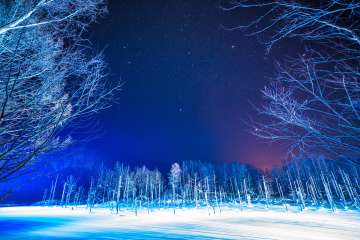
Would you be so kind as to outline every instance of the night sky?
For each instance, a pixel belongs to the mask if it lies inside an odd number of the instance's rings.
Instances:
[[[150,167],[167,166],[174,161],[191,160],[201,160],[217,162],[229,162],[236,161],[249,163],[261,168],[269,168],[279,163],[284,157],[284,150],[276,145],[269,145],[250,135],[248,124],[250,120],[257,117],[251,104],[261,104],[260,90],[274,74],[274,61],[276,55],[281,55],[284,50],[275,48],[271,55],[266,55],[263,43],[255,37],[247,37],[240,31],[227,31],[221,26],[233,26],[253,18],[253,12],[225,12],[219,8],[219,1],[131,0],[109,2],[109,15],[90,30],[91,40],[98,51],[104,50],[111,80],[116,82],[120,79],[125,83],[122,92],[118,94],[118,104],[96,116],[102,126],[98,137],[80,150],[72,151],[72,154],[89,155],[89,149],[95,160],[111,164],[116,161],[121,161],[131,165],[140,165],[145,164]]]
[[[116,95],[117,103],[110,108],[93,116],[93,120],[87,123],[81,122],[73,126],[71,130],[81,125],[72,136],[79,141],[71,147],[63,151],[43,156],[34,174],[26,175],[0,187],[16,191],[6,200],[10,202],[31,202],[39,200],[57,174],[64,180],[68,175],[75,175],[85,186],[101,164],[112,167],[117,160],[133,167],[145,165],[151,169],[156,168],[166,173],[173,162],[180,162],[184,160],[198,160],[214,162],[238,162],[251,164],[262,169],[269,169],[280,164],[285,157],[286,149],[278,144],[270,144],[251,135],[250,130],[251,119],[261,120],[255,111],[253,105],[259,106],[262,100],[260,91],[275,73],[274,62],[297,48],[294,44],[281,44],[282,48],[275,46],[270,54],[266,54],[263,39],[245,36],[243,32],[224,30],[224,26],[234,26],[252,19],[258,13],[247,10],[243,12],[224,12],[219,6],[219,1],[213,0],[192,1],[162,0],[114,0],[109,2],[109,14],[88,30],[94,52],[104,52],[108,66],[108,79],[114,83],[124,82],[123,90]]]

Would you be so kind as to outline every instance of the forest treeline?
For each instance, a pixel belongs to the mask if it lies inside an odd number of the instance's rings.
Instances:
[[[273,205],[283,205],[286,209],[290,206],[295,206],[302,210],[309,207],[314,208],[326,207],[334,211],[338,208],[343,209],[352,209],[360,207],[360,185],[359,180],[360,168],[345,164],[344,161],[328,161],[322,158],[310,159],[302,159],[298,158],[291,161],[281,167],[265,172],[245,164],[235,163],[227,163],[217,164],[199,161],[184,161],[180,164],[174,163],[168,173],[163,175],[158,169],[150,170],[145,166],[138,168],[132,168],[117,162],[113,168],[100,167],[96,175],[92,177],[87,185],[79,185],[75,176],[67,176],[64,181],[60,181],[57,175],[49,188],[45,190],[41,204],[46,205],[74,206],[81,205],[86,205],[90,211],[96,206],[107,207],[116,212],[123,208],[131,208],[136,210],[140,208],[163,208],[208,207],[214,209],[220,209],[227,204],[232,204],[241,207],[249,207],[260,202],[266,207]]]

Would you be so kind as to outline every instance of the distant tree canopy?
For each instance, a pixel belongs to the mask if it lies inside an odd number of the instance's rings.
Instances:
[[[71,137],[59,133],[74,119],[86,117],[90,114],[109,106],[109,99],[118,86],[112,87],[105,81],[104,62],[101,54],[88,58],[89,44],[82,36],[92,22],[98,17],[106,13],[106,4],[104,0],[36,0],[24,1],[20,0],[10,1],[0,0],[0,182],[4,181],[21,173],[30,166],[34,159],[44,153],[67,146],[72,142]]]
[[[291,144],[291,152],[319,153],[326,154],[334,159],[343,155],[359,165],[360,147],[360,6],[359,1],[329,0],[324,1],[278,0],[271,1],[265,0],[244,1],[238,0],[224,7],[225,10],[237,10],[246,11],[253,8],[262,13],[246,25],[237,26],[233,29],[241,29],[251,35],[263,34],[268,37],[267,48],[270,51],[274,45],[281,44],[283,39],[292,38],[299,39],[304,47],[303,53],[297,56],[278,64],[278,72],[273,82],[262,91],[266,103],[258,111],[268,120],[255,123],[253,131],[257,136],[275,141],[283,141]]]

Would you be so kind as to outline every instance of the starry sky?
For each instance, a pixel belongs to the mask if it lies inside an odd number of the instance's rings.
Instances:
[[[92,121],[78,123],[71,128],[72,136],[77,141],[73,146],[63,151],[41,157],[36,172],[16,179],[0,187],[0,191],[14,190],[6,202],[37,202],[42,196],[44,189],[49,187],[56,175],[63,179],[70,175],[75,175],[85,186],[101,164],[112,167],[117,160],[133,167],[145,165],[151,169],[157,168],[166,174],[173,162],[180,162],[184,160],[200,160],[218,163],[227,162],[238,162],[250,164],[262,169],[269,169],[280,164],[286,156],[284,147],[278,144],[270,144],[251,135],[249,125],[252,119],[260,120],[252,105],[260,106],[262,100],[260,91],[275,73],[275,61],[282,58],[288,53],[293,53],[297,46],[292,43],[274,47],[270,54],[266,54],[263,38],[245,36],[243,32],[225,30],[223,26],[231,27],[250,20],[259,13],[253,10],[226,12],[221,9],[218,0],[203,0],[199,1],[187,0],[109,0],[109,14],[90,28],[88,37],[95,52],[103,52],[108,66],[108,80],[115,83],[120,81],[124,83],[122,91],[115,96],[117,103],[108,109],[94,115]]]
[[[200,160],[216,162],[230,162],[237,161],[252,164],[260,168],[269,168],[280,163],[284,157],[284,150],[278,145],[270,145],[250,134],[248,125],[252,119],[257,118],[252,104],[257,105],[261,103],[260,91],[274,73],[274,60],[287,49],[275,48],[271,54],[267,55],[261,39],[246,36],[240,31],[228,31],[222,26],[233,26],[253,18],[254,12],[227,12],[220,9],[219,1],[209,0],[196,1],[188,0],[125,0],[121,1],[111,0],[109,4],[109,14],[91,29],[89,37],[97,51],[104,51],[108,65],[109,78],[112,82],[121,80],[124,84],[123,89],[117,96],[118,103],[95,117],[100,124],[100,135],[94,140],[81,147],[81,150],[74,150],[71,154],[90,155],[96,160],[111,164],[116,161],[121,161],[131,165],[140,165],[145,164],[151,167],[166,167],[174,161],[191,160]]]

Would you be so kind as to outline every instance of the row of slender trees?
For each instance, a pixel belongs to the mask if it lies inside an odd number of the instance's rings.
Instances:
[[[283,205],[286,210],[289,205],[296,205],[302,210],[308,207],[318,208],[325,207],[332,209],[340,208],[344,209],[360,207],[360,184],[359,180],[360,169],[322,159],[296,159],[280,168],[267,172],[260,171],[250,166],[238,163],[224,164],[216,164],[198,161],[185,161],[180,164],[174,162],[167,176],[156,170],[151,170],[145,167],[132,169],[118,162],[113,169],[101,167],[96,176],[91,178],[88,186],[79,185],[73,176],[69,176],[64,182],[60,184],[57,176],[53,181],[49,190],[45,190],[42,203],[46,205],[76,206],[86,204],[90,210],[96,206],[107,207],[117,212],[122,208],[131,208],[135,209],[142,208],[148,209],[169,207],[175,209],[181,207],[208,207],[213,210],[220,209],[227,204],[231,204],[241,207],[249,207],[256,203],[260,203],[268,207],[272,205]]]

